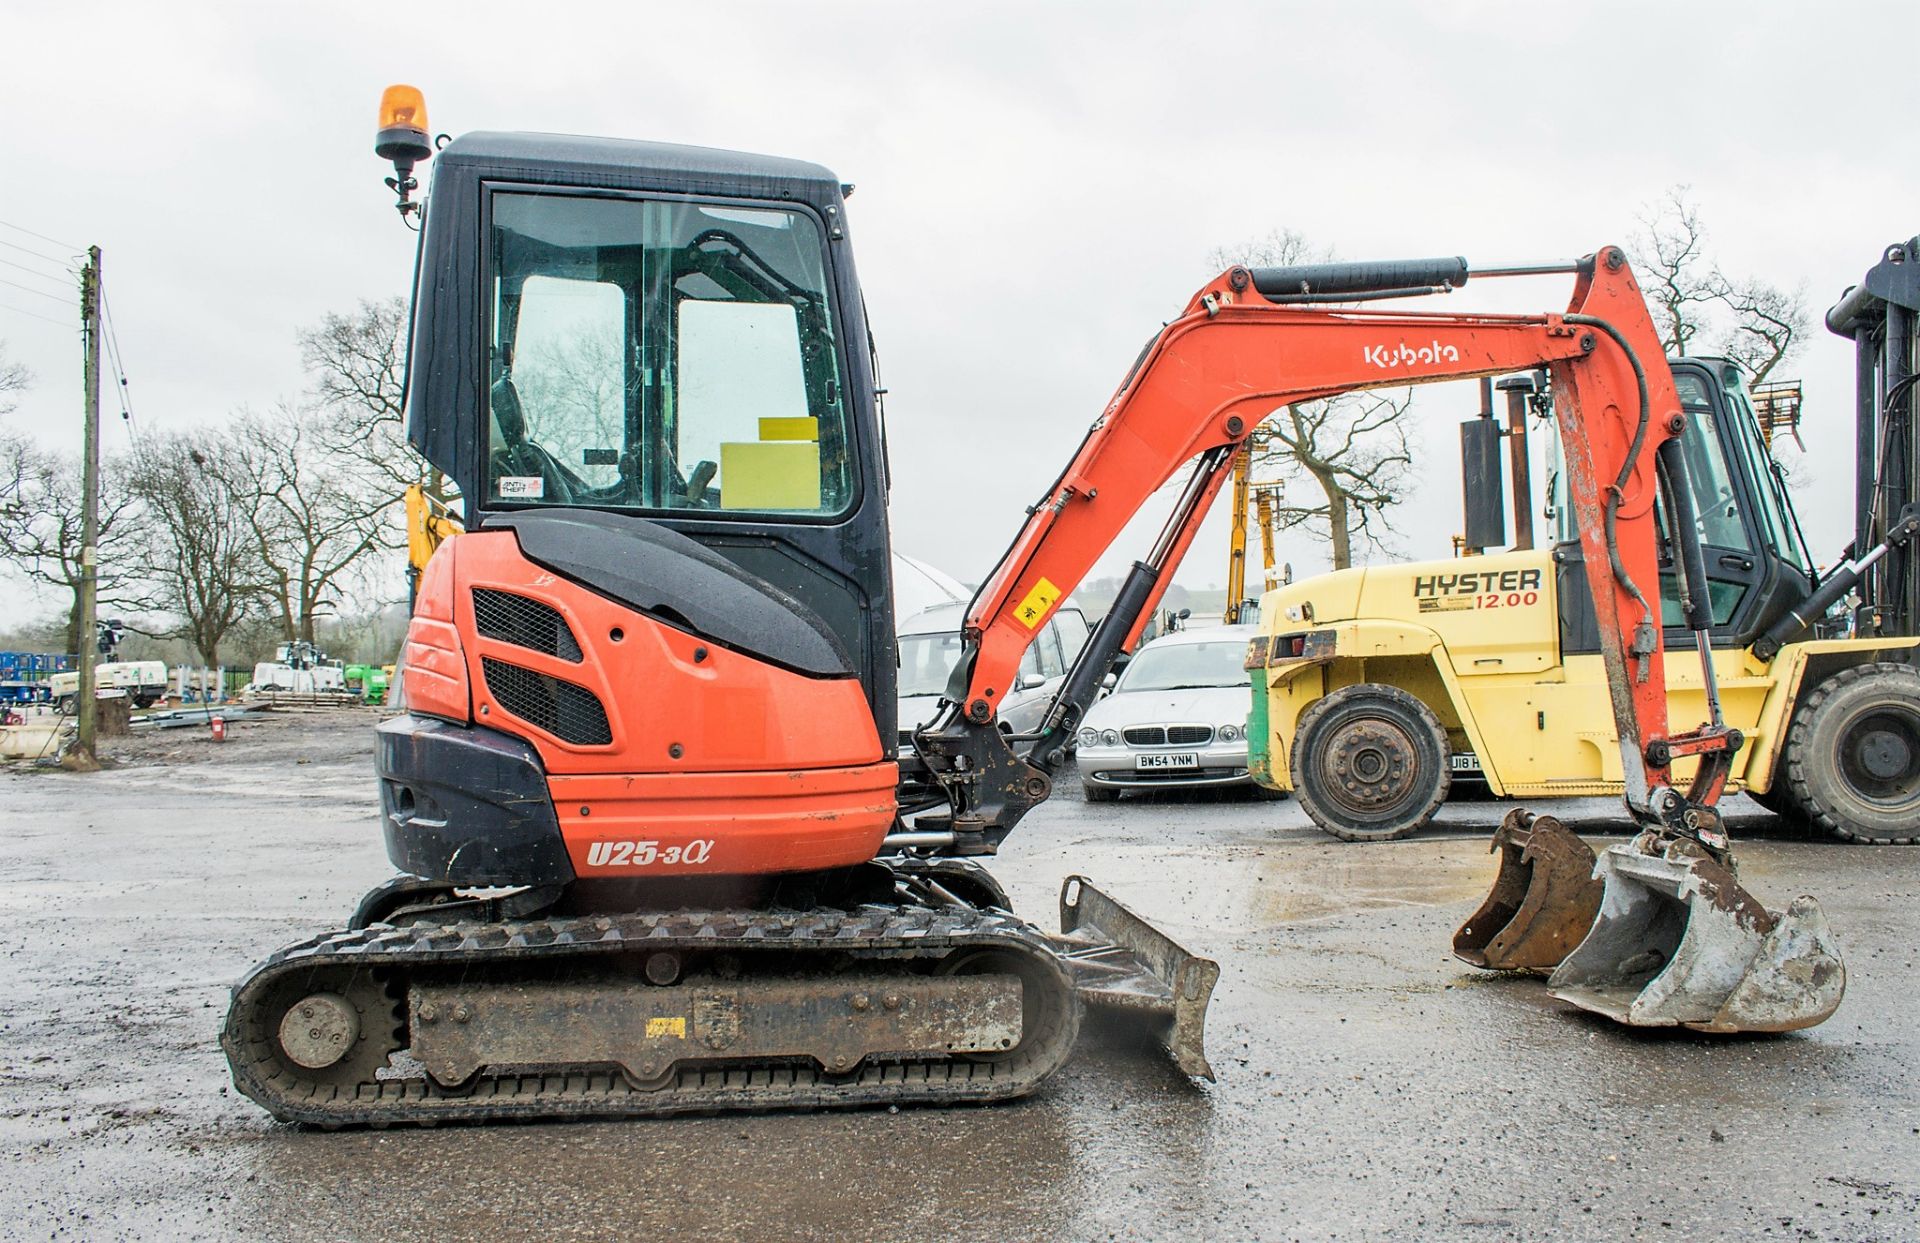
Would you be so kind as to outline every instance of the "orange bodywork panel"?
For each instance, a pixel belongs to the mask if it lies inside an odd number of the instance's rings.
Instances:
[[[781,771],[867,765],[886,759],[859,680],[815,678],[795,673],[654,620],[548,571],[523,557],[510,530],[472,532],[444,546],[434,563],[451,547],[456,556],[455,622],[466,650],[476,722],[526,737],[538,750],[549,774]],[[605,709],[612,741],[596,745],[568,741],[504,708],[487,681],[483,661],[488,658],[556,678],[591,691]],[[562,614],[583,657],[575,662],[479,634],[473,612],[472,591],[489,588],[540,601]]]
[[[462,723],[470,719],[471,704],[466,659],[459,632],[454,623],[454,569],[451,555],[432,557],[420,578],[401,663],[404,694],[409,710]]]
[[[603,877],[674,873],[762,874],[845,866],[873,858],[894,819],[897,764],[884,748],[859,679],[807,677],[656,620],[545,569],[524,557],[511,530],[480,530],[443,543],[423,573],[407,643],[405,675],[409,709],[523,737],[540,755],[570,857],[578,875]],[[528,720],[490,679],[551,678],[596,701],[605,718],[604,733],[593,740],[561,737],[557,720]],[[475,591],[501,591],[557,612],[573,642],[545,651],[481,631],[475,611]]]
[[[660,772],[620,776],[554,776],[549,782],[569,856],[578,876],[609,877],[649,874],[733,874],[801,871],[846,866],[873,858],[894,819],[897,764],[889,761],[851,768],[782,772]]]

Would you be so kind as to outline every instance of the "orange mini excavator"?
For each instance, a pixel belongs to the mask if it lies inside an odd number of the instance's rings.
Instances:
[[[1620,251],[1545,269],[1573,276],[1572,308],[1562,315],[1423,315],[1340,309],[1339,304],[1448,290],[1469,277],[1462,259],[1225,271],[1153,338],[972,603],[941,713],[897,733],[884,439],[875,370],[839,180],[815,164],[688,147],[544,135],[472,134],[440,148],[415,285],[409,405],[412,444],[460,485],[468,531],[439,548],[421,580],[403,662],[408,714],[379,727],[378,770],[385,842],[402,875],[368,895],[347,928],[282,949],[237,984],[222,1041],[239,1088],[278,1117],[322,1126],[1005,1099],[1031,1091],[1068,1057],[1084,1002],[1115,1006],[1156,1024],[1182,1069],[1210,1077],[1201,1029],[1217,972],[1077,876],[1065,884],[1060,934],[1021,921],[979,859],[1042,799],[1114,657],[1138,637],[1250,430],[1276,407],[1351,389],[1552,367],[1588,558],[1649,865],[1677,843],[1708,858],[1721,851],[1714,761],[1739,741],[1717,727],[1668,736],[1659,631],[1640,585],[1656,581],[1655,457],[1681,418],[1654,329]],[[1087,643],[1037,734],[1008,735],[996,715],[1038,630],[1156,489],[1195,463],[1163,530]],[[400,87],[384,100],[379,152],[394,161],[402,215],[415,217],[413,167],[433,151],[417,92]],[[1668,760],[1700,755],[1702,776],[1687,794],[1666,784]]]

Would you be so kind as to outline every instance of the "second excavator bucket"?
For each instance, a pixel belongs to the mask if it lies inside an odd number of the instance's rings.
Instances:
[[[1204,1022],[1220,969],[1214,961],[1193,955],[1148,922],[1080,876],[1071,876],[1064,882],[1060,898],[1062,934],[1051,940],[1071,973],[1078,994],[1086,1004],[1143,1017],[1183,1072],[1212,1082],[1215,1076],[1204,1052]]]
[[[1556,819],[1517,809],[1509,812],[1493,836],[1491,850],[1500,856],[1499,870],[1488,898],[1454,934],[1454,955],[1471,964],[1489,970],[1550,972],[1587,934],[1601,905],[1602,883],[1594,876],[1595,856],[1591,848]]]
[[[1845,989],[1845,968],[1823,913],[1812,897],[1799,897],[1782,913],[1769,912],[1740,886],[1733,873],[1688,840],[1663,841],[1650,834],[1603,852],[1596,869],[1606,889],[1592,932],[1551,975],[1548,988],[1555,996],[1633,1026],[1681,1026],[1710,1032],[1784,1032],[1817,1025],[1835,1012]]]

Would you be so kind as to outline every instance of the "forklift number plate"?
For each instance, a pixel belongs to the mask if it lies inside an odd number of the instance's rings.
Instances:
[[[1482,773],[1482,767],[1476,753],[1468,753],[1456,753],[1451,756],[1451,771],[1458,773]]]
[[[1198,755],[1194,753],[1176,753],[1174,754],[1144,754],[1136,757],[1136,770],[1193,769],[1199,768]]]

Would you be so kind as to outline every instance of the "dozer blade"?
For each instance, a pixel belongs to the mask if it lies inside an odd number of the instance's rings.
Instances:
[[[1517,809],[1509,812],[1493,836],[1491,850],[1500,856],[1499,870],[1488,898],[1454,934],[1454,955],[1475,966],[1491,970],[1549,972],[1588,934],[1601,904],[1602,884],[1594,875],[1595,855],[1591,848],[1556,819]]]
[[[1204,1051],[1204,1023],[1220,967],[1214,961],[1193,955],[1135,913],[1079,876],[1071,876],[1064,883],[1060,899],[1062,935],[1050,939],[1066,964],[1079,996],[1087,1004],[1138,1016],[1152,1028],[1183,1073],[1213,1081],[1215,1077]]]
[[[1630,844],[1608,848],[1597,864],[1606,891],[1593,930],[1550,976],[1549,991],[1566,1001],[1633,1026],[1680,1026],[1711,1032],[1784,1032],[1817,1025],[1835,1012],[1845,989],[1845,969],[1823,913],[1813,898],[1801,896],[1779,915],[1768,911],[1739,885],[1732,872],[1683,839],[1664,846],[1649,833]]]

